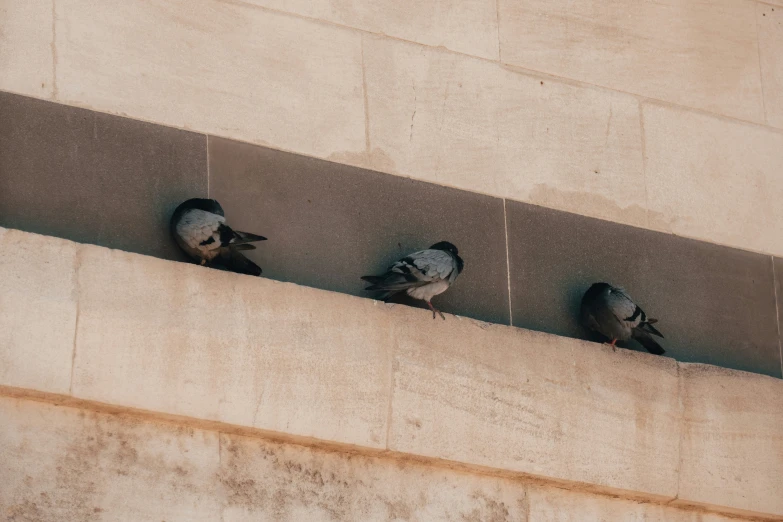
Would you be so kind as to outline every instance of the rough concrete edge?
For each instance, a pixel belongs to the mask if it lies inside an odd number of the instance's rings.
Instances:
[[[732,518],[741,516],[743,520],[774,521],[783,520],[783,516],[762,516],[758,513],[732,509],[724,506],[715,506],[683,501],[672,502],[669,498],[647,496],[633,492],[581,483],[549,479],[528,474],[422,456],[389,450],[381,450],[360,446],[337,443],[221,422],[119,406],[57,394],[0,385],[0,397],[38,402],[52,405],[90,411],[122,418],[129,418],[151,423],[162,423],[224,434],[267,440],[275,443],[286,444],[335,453],[413,462],[454,472],[512,480],[524,486],[549,487],[576,493],[592,494],[607,498],[623,500],[664,507],[675,507],[684,511],[715,514]]]

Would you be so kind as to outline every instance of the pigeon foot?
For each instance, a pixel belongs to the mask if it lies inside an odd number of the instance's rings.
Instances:
[[[440,315],[443,320],[445,320],[446,319],[444,315],[441,311],[436,309],[431,303],[432,302],[427,301],[428,307],[432,310],[433,314],[433,319],[436,319],[436,312]]]

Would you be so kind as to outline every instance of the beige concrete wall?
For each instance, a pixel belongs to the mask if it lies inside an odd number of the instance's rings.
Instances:
[[[10,520],[554,520],[659,520],[723,522],[728,515],[783,520],[783,382],[762,376],[696,365],[455,317],[436,322],[417,310],[0,229],[0,397],[0,516]],[[0,0],[0,89],[252,143],[759,252],[783,255],[783,2],[779,0],[550,1],[440,0],[415,4],[388,1],[168,0]]]
[[[727,518],[716,514],[564,490],[524,481],[472,474],[398,458],[378,458],[327,451],[320,448],[277,443],[265,439],[190,427],[137,416],[117,415],[0,396],[0,465],[4,471],[0,499],[0,519],[12,521],[74,520],[83,521],[233,521],[252,520],[299,521],[455,521],[563,521],[596,522],[604,520],[694,522],[725,522],[748,519]]]
[[[532,478],[572,490],[587,490],[660,504],[672,502],[720,513],[783,519],[783,381],[759,375],[676,362],[671,359],[457,317],[435,322],[427,311],[229,273],[0,228],[0,272],[4,273],[0,315],[0,394],[74,403],[81,408],[139,412],[155,416],[174,416],[186,425],[216,423],[227,428],[371,455],[381,454],[495,476]],[[587,499],[598,520],[604,509],[625,509]],[[19,437],[18,429],[7,423],[3,437]],[[557,502],[582,504],[569,494]],[[543,520],[554,508],[540,507]]]
[[[82,0],[1,0],[0,13],[0,89],[251,142],[428,181],[761,252],[783,255],[783,219],[776,204],[783,196],[779,173],[783,170],[783,24],[783,5],[746,0],[637,2],[632,0],[539,1],[475,0],[460,2],[444,0],[415,5],[381,0],[359,3],[334,0],[229,2],[222,0],[183,0],[86,2]]]

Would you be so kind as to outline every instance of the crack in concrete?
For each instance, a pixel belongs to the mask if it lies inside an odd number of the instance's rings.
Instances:
[[[76,302],[76,309],[72,347],[71,367],[69,385],[69,395],[73,395],[73,385],[75,369],[75,363],[77,355],[78,336],[80,316],[81,311],[80,308],[81,284],[80,279],[80,271],[82,260],[82,252],[83,246],[76,249],[74,257],[74,293],[73,295]]]
[[[416,81],[412,80],[412,88],[414,92],[414,108],[411,119],[410,129],[410,133],[409,142],[412,142],[413,133],[414,129],[414,122],[417,111],[417,95],[415,86],[415,82]]]
[[[678,500],[679,496],[681,482],[681,478],[683,443],[685,427],[684,380],[680,362],[676,362],[676,366],[678,382],[678,402],[680,418],[679,421],[678,452],[677,477],[677,486],[674,498],[667,502],[668,505]]]

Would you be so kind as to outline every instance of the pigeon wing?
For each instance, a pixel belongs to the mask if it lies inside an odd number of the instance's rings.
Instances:
[[[641,319],[640,316],[643,312],[641,310],[625,292],[623,289],[614,287],[606,298],[607,306],[619,321],[629,321],[634,322]]]
[[[439,281],[446,279],[456,270],[453,258],[446,252],[433,249],[429,249],[410,254],[394,263],[383,276],[364,276],[362,279],[372,284],[365,290],[378,291],[397,292]]]
[[[427,249],[412,254],[397,263],[407,263],[415,267],[421,274],[423,280],[430,282],[448,279],[452,274],[456,272],[456,267],[454,259],[449,253],[442,250],[432,249]]]

